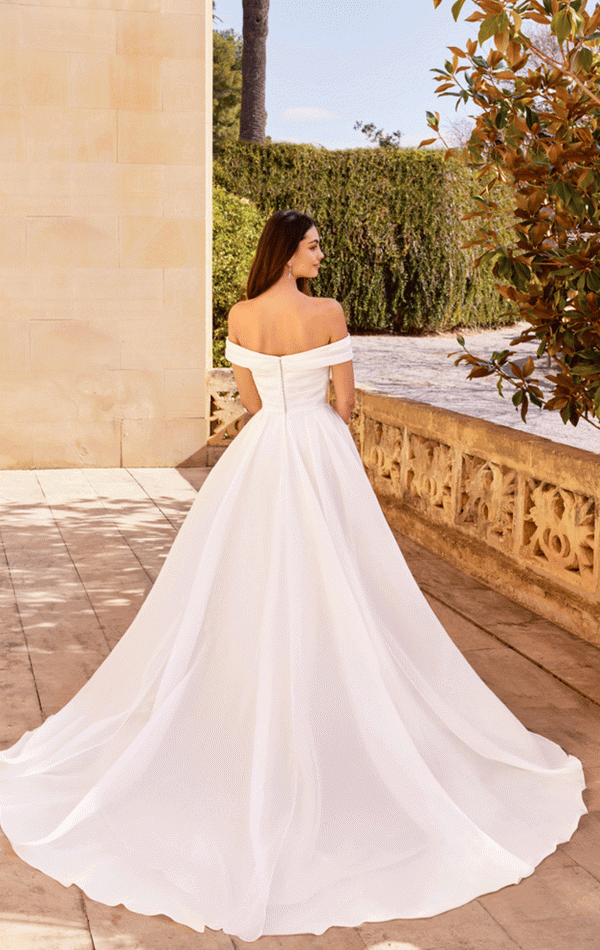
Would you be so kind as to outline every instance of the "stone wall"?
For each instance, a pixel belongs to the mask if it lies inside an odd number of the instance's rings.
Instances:
[[[0,6],[0,467],[159,466],[203,461],[208,428],[205,379],[211,361],[210,270],[212,27],[210,4],[189,0],[22,0]]]
[[[417,402],[358,390],[350,428],[370,480],[390,525],[499,592],[593,643],[600,645],[600,465],[597,455],[482,420]],[[213,417],[209,461],[213,463],[248,418],[236,398],[232,371],[221,370],[209,380]]]

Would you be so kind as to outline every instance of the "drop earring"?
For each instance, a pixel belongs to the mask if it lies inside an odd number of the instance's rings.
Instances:
[[[288,266],[288,279],[292,279],[292,267],[290,263]]]

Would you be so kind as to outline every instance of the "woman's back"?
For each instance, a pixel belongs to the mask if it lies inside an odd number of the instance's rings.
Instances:
[[[303,294],[285,295],[277,293],[271,295],[268,291],[256,298],[239,302],[232,311],[229,322],[229,336],[232,341],[254,351],[279,356],[300,352],[322,346],[344,336],[347,332],[346,327],[334,319],[341,309],[335,300],[309,297]]]

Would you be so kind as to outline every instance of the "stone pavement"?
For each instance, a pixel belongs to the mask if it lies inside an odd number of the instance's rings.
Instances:
[[[208,928],[202,935],[160,916],[145,917],[90,901],[76,886],[65,888],[23,863],[12,852],[4,836],[0,842],[0,949],[5,950],[234,950],[414,950],[600,950],[600,651],[456,571],[406,538],[397,537],[406,559],[438,615],[473,667],[528,728],[548,736],[582,759],[588,782],[585,798],[589,809],[570,843],[562,845],[525,880],[434,918],[329,928],[323,935],[265,936],[251,944]],[[0,688],[2,692],[0,743],[3,748],[63,706],[92,673],[126,629],[152,584],[180,524],[208,470],[112,470],[0,472],[1,532],[5,556],[0,565]]]

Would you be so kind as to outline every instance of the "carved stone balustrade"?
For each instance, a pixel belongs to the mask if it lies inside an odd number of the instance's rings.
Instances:
[[[371,482],[390,525],[494,589],[591,642],[600,645],[600,456],[427,404],[357,389],[350,429]],[[211,465],[250,415],[241,416],[231,370],[213,370],[210,383],[215,429],[208,446]]]

